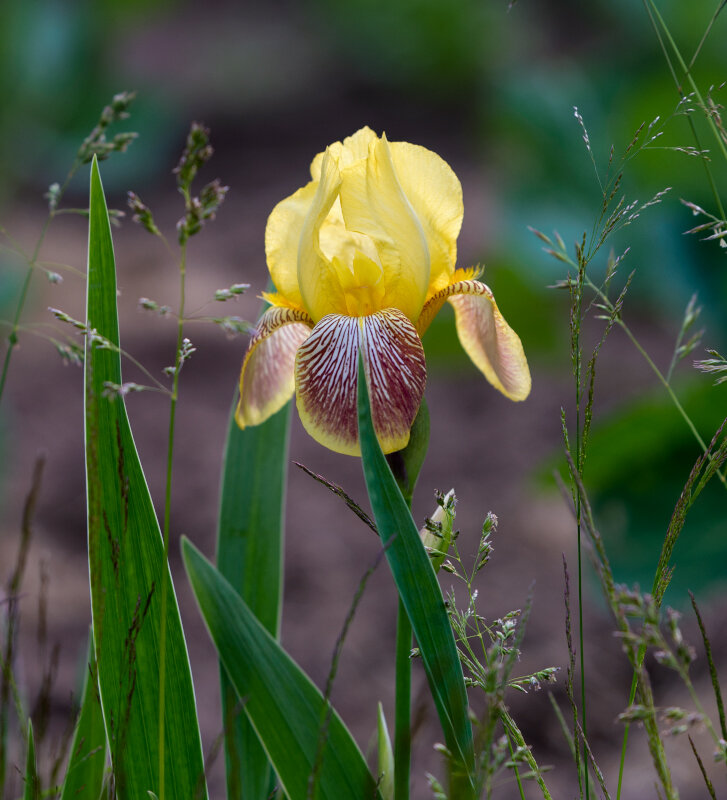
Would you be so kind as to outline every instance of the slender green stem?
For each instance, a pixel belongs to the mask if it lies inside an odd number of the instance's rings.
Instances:
[[[503,707],[501,718],[507,734],[513,739],[518,748],[520,748],[526,761],[529,766],[534,778],[538,785],[543,796],[543,800],[552,800],[552,797],[543,778],[541,770],[532,754],[531,749],[526,743],[520,731],[515,722],[507,710]]]
[[[626,324],[619,318],[617,322],[647,363],[664,387],[674,405],[686,423],[689,429],[700,446],[704,453],[708,453],[708,446],[702,438],[693,422],[680,402],[666,378],[640,344]],[[717,470],[716,475],[727,489],[727,479],[721,470]],[[710,461],[713,457],[709,455]]]
[[[403,603],[399,598],[397,623],[395,680],[395,721],[394,744],[394,800],[408,800],[409,796],[411,749],[411,671],[412,626]]]
[[[663,41],[657,22],[668,42],[705,115],[709,126],[726,161],[727,159],[727,148],[710,114],[706,104],[691,73],[691,67],[704,41],[701,41],[690,65],[686,64],[665,22],[653,0],[643,0],[644,5],[660,44],[680,96],[684,96],[681,83],[674,69]],[[703,162],[719,213],[724,220],[725,211],[718,191],[707,162],[704,158]],[[702,150],[693,120],[689,116],[689,123],[698,149]],[[713,16],[710,27],[715,20]]]
[[[625,725],[619,765],[616,799],[617,800],[621,797],[622,783],[629,733],[630,725],[628,721]],[[629,695],[628,707],[632,706],[634,701],[638,682],[636,668],[632,677],[632,682]],[[639,665],[643,659],[643,656],[640,650],[638,661]]]
[[[0,377],[0,403],[3,395],[13,351],[17,344],[20,320],[26,301],[34,269],[43,243],[50,225],[58,212],[57,208],[49,212],[43,224],[42,229],[31,256],[27,260],[27,267],[16,308],[11,331],[8,337],[8,346],[4,359],[2,373]],[[75,160],[66,178],[57,195],[57,202],[59,202],[79,165]],[[16,248],[19,254],[23,254],[23,250],[18,246],[10,235],[5,233]]]
[[[517,765],[515,763],[514,767],[513,767],[520,796],[522,800],[525,800],[524,788],[522,782]],[[515,754],[515,750],[513,746],[512,739],[508,731],[507,736],[509,748],[511,755],[514,759]]]
[[[704,453],[708,454],[708,447],[692,420],[682,405],[672,387],[667,379],[645,350],[623,319],[619,315],[616,322],[639,352],[664,388],[675,407],[684,420],[693,436]],[[589,288],[596,292],[600,299],[610,305],[609,299],[602,290],[587,278],[587,284]],[[717,470],[716,475],[727,490],[727,479],[721,470]],[[710,461],[713,456],[709,455]]]
[[[179,377],[182,364],[183,327],[184,323],[186,265],[186,243],[181,246],[180,271],[180,307],[178,319],[176,356],[170,407],[163,532],[163,558],[161,564],[161,596],[159,682],[159,709],[158,714],[159,786],[158,799],[164,800],[165,786],[165,700],[166,674],[166,645],[168,586],[169,582],[167,573],[170,541],[170,520],[174,437]]]
[[[50,213],[45,221],[33,253],[28,262],[13,320],[11,332],[8,336],[8,346],[5,355],[0,383],[0,401],[2,400],[10,363],[13,351],[18,341],[18,331],[21,317],[26,301],[36,261],[41,247],[51,221],[54,215]]]
[[[589,798],[589,778],[587,754],[585,740],[587,736],[587,711],[586,678],[584,648],[583,591],[582,560],[582,541],[581,520],[582,514],[580,492],[576,496],[577,550],[578,592],[578,607],[581,701],[581,724],[583,735],[584,792],[586,800]],[[581,441],[581,373],[582,357],[580,339],[580,331],[583,287],[586,276],[586,263],[579,265],[576,305],[574,312],[574,353],[576,401],[575,405],[576,419],[576,468],[581,481],[583,476],[583,457]]]

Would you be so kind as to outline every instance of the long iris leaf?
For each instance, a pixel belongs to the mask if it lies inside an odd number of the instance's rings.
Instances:
[[[229,424],[223,471],[218,529],[217,558],[218,569],[236,590],[267,631],[277,639],[280,619],[284,509],[290,412],[290,403],[261,425],[240,430],[234,419],[236,396]],[[273,777],[270,764],[246,715],[225,670],[221,664],[221,684],[227,777],[227,800],[268,800]]]
[[[76,800],[80,797],[96,800],[100,797],[103,784],[106,756],[106,738],[97,685],[97,671],[93,655],[93,643],[90,639],[86,673],[79,717],[73,737],[68,765],[61,795],[61,800]]]
[[[324,699],[320,692],[261,624],[236,591],[187,539],[183,539],[183,556],[188,575],[200,609],[219,656],[289,800],[307,800],[310,774],[318,768],[316,799],[328,800],[380,800],[379,792],[361,753],[346,727],[335,712],[324,705]],[[328,724],[321,760],[316,764],[320,729]]]
[[[88,519],[88,539],[93,628],[101,702],[117,795],[122,800],[140,800],[150,791],[165,800],[194,800],[206,796],[202,751],[188,655],[168,565],[164,561],[160,529],[130,429],[123,398],[118,392],[107,398],[109,385],[121,385],[115,263],[108,212],[96,160],[91,167],[87,307],[87,334],[85,361],[85,431]],[[160,582],[168,581],[168,599],[166,618],[165,786],[159,787],[158,716],[159,676]]]
[[[448,748],[457,762],[453,770],[470,777],[465,781],[467,796],[474,796],[473,782],[474,758],[472,731],[468,716],[468,706],[462,670],[442,594],[429,558],[421,542],[418,530],[379,444],[374,431],[363,363],[360,359],[358,381],[358,424],[364,475],[377,527],[383,543],[387,545],[386,556],[401,599],[411,622]]]

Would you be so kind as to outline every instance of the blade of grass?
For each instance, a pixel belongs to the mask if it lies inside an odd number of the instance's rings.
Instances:
[[[75,730],[71,747],[69,762],[61,794],[61,800],[76,800],[80,797],[97,800],[102,793],[106,756],[106,737],[98,692],[96,667],[93,652],[93,641],[90,637],[87,659],[87,665],[79,717]]]
[[[23,800],[40,800],[41,796],[39,776],[38,777],[37,768],[32,721],[29,718],[27,732],[27,749],[25,775],[24,781],[25,785],[23,796]]]
[[[386,720],[382,705],[379,701],[377,708],[377,763],[378,773],[380,780],[380,790],[384,800],[393,800],[394,796],[394,757]]]
[[[371,504],[380,536],[387,549],[386,556],[399,593],[415,635],[448,748],[467,777],[460,788],[458,797],[474,797],[474,755],[472,731],[468,716],[468,706],[462,669],[442,594],[429,558],[420,540],[419,532],[375,435],[362,361],[360,359],[358,381],[358,424],[364,474]]]
[[[290,404],[261,425],[240,430],[234,419],[235,397],[229,423],[223,470],[216,558],[219,570],[235,589],[268,632],[277,639],[279,634],[282,584],[282,563],[284,511],[290,414]],[[225,723],[225,746],[228,800],[268,800],[273,776],[269,762],[245,713],[224,669],[221,664],[221,685],[223,716]]]
[[[6,587],[7,599],[7,614],[3,647],[0,660],[0,796],[4,795],[6,786],[9,713],[12,700],[18,721],[23,727],[25,716],[13,670],[15,639],[18,616],[18,598],[26,568],[29,549],[33,530],[32,525],[37,501],[40,491],[46,456],[39,456],[36,460],[30,489],[24,503],[22,519],[20,541],[13,571]]]
[[[187,539],[182,539],[182,552],[187,573],[199,607],[219,656],[253,726],[289,800],[306,800],[309,777],[315,765],[320,723],[326,709],[323,696],[262,625],[236,591]],[[359,749],[338,715],[331,710],[328,732],[321,758],[317,783],[319,800],[374,800],[381,797]]]
[[[723,700],[717,670],[713,658],[711,645],[694,595],[690,590],[689,594],[692,606],[697,619],[704,646],[716,703],[722,736],[723,739],[727,740],[727,725]]]
[[[130,428],[122,396],[103,397],[105,383],[121,384],[115,266],[108,212],[96,160],[91,167],[88,272],[87,327],[85,370],[85,431],[87,486],[89,563],[94,638],[101,701],[118,797],[136,800],[151,791],[172,800],[206,797],[202,751],[187,651],[168,564],[164,562],[161,533]],[[162,620],[158,597],[160,581],[167,581],[169,601],[166,610],[165,782],[163,787],[158,786],[159,634]]]

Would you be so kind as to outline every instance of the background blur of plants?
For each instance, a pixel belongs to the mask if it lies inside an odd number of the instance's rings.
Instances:
[[[473,372],[457,344],[451,315],[440,314],[425,341],[431,377],[432,451],[444,453],[421,479],[428,492],[444,480],[453,483],[475,528],[491,507],[509,533],[501,546],[510,558],[490,569],[515,569],[521,599],[532,577],[540,582],[529,634],[535,640],[533,662],[563,663],[538,653],[538,603],[549,603],[561,616],[560,551],[573,547],[558,499],[541,499],[559,459],[559,406],[568,404],[567,297],[545,288],[564,275],[527,229],[558,230],[568,245],[590,226],[600,207],[600,191],[572,111],[576,104],[585,119],[598,165],[605,168],[611,143],[622,151],[642,122],[671,117],[679,98],[643,4],[634,0],[546,3],[467,0],[316,0],[196,4],[171,0],[106,3],[23,0],[0,5],[0,220],[30,244],[44,213],[43,194],[52,180],[62,179],[73,154],[113,92],[128,88],[138,92],[129,127],[141,136],[128,152],[101,165],[109,203],[123,209],[125,190],[135,189],[169,227],[179,215],[170,172],[192,118],[212,128],[216,173],[232,187],[215,229],[191,249],[190,283],[204,301],[215,289],[243,280],[254,288],[234,312],[253,320],[266,278],[263,245],[264,222],[273,204],[303,183],[312,154],[363,125],[434,149],[453,165],[464,186],[465,218],[459,264],[483,263],[502,310],[522,338],[534,371],[534,397],[519,409],[506,409]],[[696,451],[688,432],[624,337],[615,333],[606,345],[598,381],[596,421],[586,475],[618,580],[649,585],[665,528]],[[623,271],[637,270],[623,312],[660,366],[666,370],[685,305],[698,292],[706,345],[724,351],[727,335],[727,249],[682,233],[697,223],[679,197],[711,210],[714,201],[699,159],[663,147],[694,145],[685,116],[668,121],[663,136],[627,166],[623,190],[643,202],[669,185],[665,201],[615,237],[615,252],[632,247]],[[0,421],[3,564],[11,555],[34,447],[50,452],[46,499],[40,505],[41,536],[81,554],[84,546],[79,374],[64,373],[52,348],[25,339],[9,375],[10,400]],[[209,446],[181,445],[178,483],[177,529],[211,549],[219,461],[226,415],[245,342],[199,330],[200,350],[185,374],[191,396],[187,424],[208,433]],[[331,554],[314,556],[299,542],[286,578],[302,621],[315,602],[349,598],[359,574],[332,516],[337,510],[297,475],[291,475],[290,514],[312,522],[290,522],[289,539],[308,537],[326,521],[315,547]],[[127,219],[117,239],[124,345],[146,363],[165,365],[173,351],[173,327],[135,311],[139,295],[169,302],[176,277],[165,258]],[[691,514],[674,556],[679,565],[666,602],[684,606],[688,587],[704,602],[722,594],[727,543],[723,488],[714,481]],[[726,389],[691,368],[691,356],[677,370],[674,382],[707,440],[724,416]],[[719,3],[714,0],[665,0],[659,7],[689,58]],[[693,70],[703,90],[727,79],[726,17],[719,16]],[[61,288],[35,281],[27,318],[47,322],[47,305],[82,310],[82,284],[69,278]],[[45,257],[84,264],[85,222],[70,218],[56,220]],[[144,396],[129,405],[141,423],[140,456],[161,459],[163,434],[153,430],[155,399]],[[357,464],[316,450],[297,432],[290,455],[326,470],[332,459],[347,481],[361,481]],[[0,317],[10,316],[20,283],[20,267],[0,249]],[[508,509],[530,503],[553,513],[538,529],[522,512],[508,525]],[[455,426],[475,425],[482,437],[467,452],[457,452]],[[70,189],[69,203],[84,205],[88,175],[82,169]],[[59,598],[76,575],[71,568],[57,577]],[[725,162],[711,162],[718,185],[727,187]],[[414,508],[430,514],[433,495],[421,493]],[[152,490],[160,498],[160,472],[147,465]],[[87,614],[81,581],[72,613]],[[603,726],[608,729],[627,697],[623,692]],[[711,147],[701,115],[692,115],[706,147]],[[338,620],[329,610],[319,623],[337,630]],[[83,631],[88,616],[69,622],[69,631]],[[311,669],[325,675],[326,654]],[[325,569],[341,563],[341,575]]]

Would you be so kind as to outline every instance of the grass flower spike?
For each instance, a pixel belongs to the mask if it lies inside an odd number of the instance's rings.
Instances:
[[[422,146],[386,140],[366,127],[314,157],[311,167],[312,180],[273,209],[266,228],[266,256],[276,292],[264,295],[270,306],[258,323],[242,367],[237,421],[240,427],[260,424],[283,406],[295,390],[299,414],[307,431],[319,442],[337,452],[359,456],[356,404],[357,357],[362,350],[375,430],[384,453],[405,448],[424,390],[426,371],[421,336],[446,300],[454,306],[458,335],[465,350],[492,385],[512,400],[524,400],[530,392],[530,374],[520,340],[503,318],[488,287],[476,279],[474,270],[456,269],[456,242],[463,216],[462,189],[456,175],[440,157]]]

